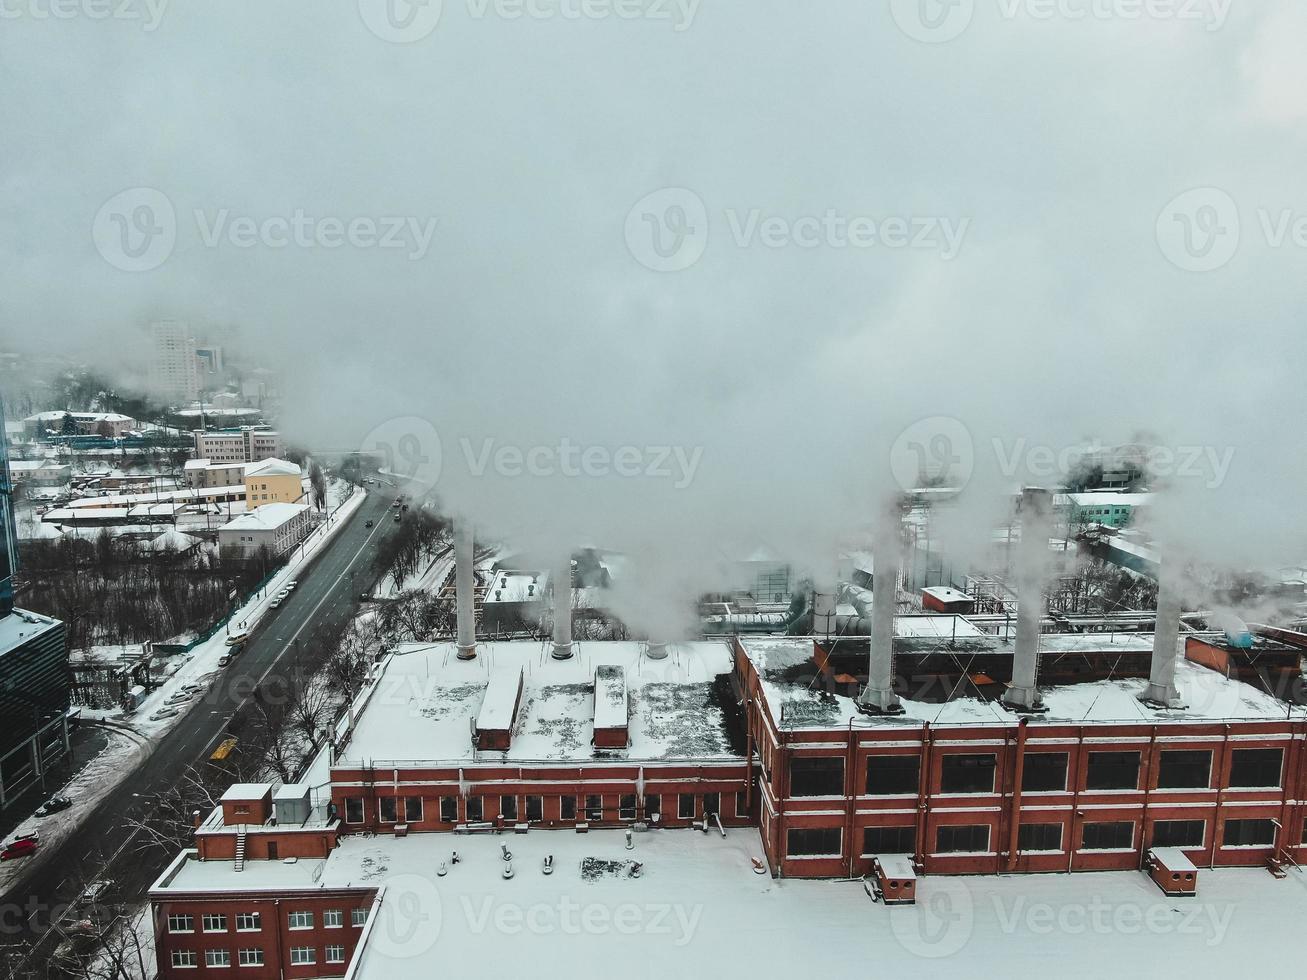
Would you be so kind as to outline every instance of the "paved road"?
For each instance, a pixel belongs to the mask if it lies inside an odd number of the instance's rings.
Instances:
[[[38,909],[38,916],[21,935],[5,928],[0,945],[34,938],[48,927],[43,910],[57,908],[71,896],[65,894],[69,886],[106,857],[110,859],[109,877],[117,882],[115,899],[125,903],[139,900],[173,855],[149,853],[142,855],[133,843],[129,820],[143,815],[151,799],[171,786],[188,766],[205,759],[224,736],[228,720],[249,697],[250,683],[231,684],[233,677],[264,679],[295,653],[344,628],[357,606],[357,593],[370,583],[370,564],[380,541],[396,527],[387,509],[395,497],[389,487],[372,487],[365,500],[308,567],[300,572],[296,589],[280,608],[267,612],[235,664],[220,676],[209,695],[196,702],[138,769],[103,800],[75,836],[36,857],[26,875],[4,895],[3,909]],[[50,950],[41,948],[42,959]]]

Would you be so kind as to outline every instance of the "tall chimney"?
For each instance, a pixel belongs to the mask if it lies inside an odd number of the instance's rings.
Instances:
[[[1019,711],[1043,711],[1037,687],[1041,627],[1045,609],[1044,587],[1051,527],[1051,495],[1047,489],[1027,486],[1022,492],[1021,536],[1016,574],[1018,607],[1011,684],[1003,699],[1005,704]]]
[[[464,517],[455,520],[455,537],[457,636],[457,658],[463,660],[470,660],[476,657],[475,615],[474,610],[474,537],[472,523]]]
[[[1139,699],[1150,706],[1180,708],[1184,706],[1175,683],[1175,676],[1180,622],[1182,611],[1183,566],[1175,555],[1160,562],[1155,626],[1149,683]]]
[[[873,551],[872,614],[868,684],[859,699],[858,708],[872,714],[898,714],[904,711],[893,689],[893,649],[895,616],[897,609],[897,584],[901,563],[901,520],[896,510],[887,510],[878,521]]]
[[[565,554],[554,575],[553,590],[553,646],[552,657],[557,660],[570,659],[573,655],[572,628],[572,571],[570,555]]]

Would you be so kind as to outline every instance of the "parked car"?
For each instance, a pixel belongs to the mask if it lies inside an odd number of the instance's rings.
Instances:
[[[280,606],[285,596],[278,594],[269,604],[270,608],[276,608]]]
[[[28,856],[37,850],[40,842],[38,834],[34,833],[18,837],[0,850],[0,862]]]
[[[372,597],[367,592],[359,593],[359,600],[365,602],[370,601]]]
[[[73,805],[71,799],[61,796],[54,796],[43,803],[35,812],[36,817],[44,817],[68,809]]]
[[[232,633],[227,637],[225,642],[227,646],[235,646],[245,641],[248,637],[248,632],[239,632],[237,633]]]
[[[180,714],[179,709],[171,707],[157,711],[149,717],[151,721],[158,721],[174,717]]]
[[[218,667],[223,668],[227,666],[231,663],[232,657],[228,654],[223,654],[218,661]]]

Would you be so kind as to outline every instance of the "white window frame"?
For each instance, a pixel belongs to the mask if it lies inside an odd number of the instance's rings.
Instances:
[[[290,948],[290,965],[295,966],[316,965],[316,947],[310,946],[295,946]]]
[[[363,927],[366,923],[369,911],[365,908],[355,908],[351,910],[351,926],[357,928]]]
[[[225,949],[207,949],[205,952],[205,968],[229,968],[231,964],[230,951]]]
[[[256,948],[244,948],[239,950],[238,955],[238,965],[244,967],[260,967],[265,965],[265,961],[264,950],[260,947]]]
[[[293,910],[288,913],[288,930],[311,930],[314,926],[314,913],[310,910]],[[302,924],[304,917],[307,917],[307,924]]]
[[[202,931],[206,933],[224,933],[228,931],[227,926],[227,917],[225,913],[204,913],[201,918],[201,923]],[[210,928],[210,920],[216,920],[219,924]]]
[[[334,944],[325,946],[324,953],[324,962],[327,964],[341,964],[345,962],[345,946],[342,944]],[[334,955],[333,951],[340,951]]]
[[[342,909],[329,909],[323,911],[323,928],[342,928],[344,924],[344,914]]]
[[[171,964],[174,969],[194,969],[198,968],[198,954],[193,950],[173,950],[171,953]]]
[[[261,912],[244,912],[236,914],[236,926],[237,932],[256,932],[261,931]],[[245,920],[246,924],[242,924],[242,920]]]
[[[195,930],[194,927],[194,915],[187,913],[177,913],[168,915],[168,932],[171,934],[193,934]],[[185,927],[181,927],[179,923],[185,923]]]

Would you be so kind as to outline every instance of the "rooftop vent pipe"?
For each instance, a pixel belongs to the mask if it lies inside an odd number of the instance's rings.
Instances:
[[[476,639],[475,632],[473,555],[474,543],[473,526],[466,518],[456,520],[454,545],[455,555],[457,631],[457,657],[461,660],[470,660],[476,658]]]
[[[570,659],[573,655],[572,627],[572,571],[570,555],[565,555],[554,575],[553,594],[553,659],[562,660]]]
[[[1161,561],[1159,569],[1159,585],[1149,683],[1139,699],[1151,707],[1184,708],[1175,681],[1177,652],[1182,603],[1183,568],[1179,561],[1173,557]]]
[[[1018,711],[1037,712],[1044,710],[1037,687],[1041,625],[1045,609],[1044,589],[1051,525],[1051,496],[1048,490],[1036,487],[1028,487],[1022,490],[1021,507],[1021,535],[1016,576],[1018,607],[1011,684],[1003,699],[1006,705]]]
[[[812,607],[813,611],[812,630],[814,636],[830,636],[837,632],[836,610],[837,600],[834,591],[824,591],[814,590]]]
[[[878,522],[874,547],[869,675],[867,685],[859,699],[858,707],[865,712],[876,714],[900,714],[904,711],[893,689],[893,654],[894,624],[897,602],[897,584],[900,570],[902,541],[899,515],[890,511]]]
[[[659,660],[666,659],[668,655],[667,644],[664,642],[651,640],[647,642],[646,654],[650,660]]]

